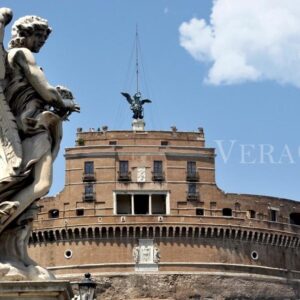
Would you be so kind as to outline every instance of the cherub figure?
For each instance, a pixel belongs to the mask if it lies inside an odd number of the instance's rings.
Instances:
[[[73,112],[79,112],[80,107],[74,102],[72,92],[63,86],[54,87],[49,84],[41,68],[36,63],[33,53],[38,53],[52,31],[46,20],[36,16],[25,16],[16,21],[12,27],[12,38],[7,52],[1,47],[0,52],[0,69],[5,71],[5,77],[0,79],[0,171],[0,274],[7,280],[9,275],[3,275],[2,270],[8,267],[14,268],[14,275],[18,269],[22,269],[20,279],[53,278],[46,271],[35,265],[27,255],[27,243],[30,233],[31,224],[33,217],[33,203],[38,199],[46,195],[50,188],[52,181],[52,168],[53,162],[57,155],[62,135],[62,122]],[[12,17],[10,9],[0,9],[0,43],[3,43],[4,27]],[[19,248],[15,251],[11,248],[15,245]],[[26,269],[31,277],[26,278]],[[35,268],[34,273],[31,268]]]

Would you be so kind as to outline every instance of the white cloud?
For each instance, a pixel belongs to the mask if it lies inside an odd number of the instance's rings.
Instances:
[[[300,6],[298,0],[218,0],[214,1],[209,24],[203,19],[192,19],[188,22],[184,22],[179,28],[180,36],[180,43],[196,60],[211,63],[211,67],[205,80],[212,84],[233,84],[243,82],[248,80],[255,81],[267,79],[283,83],[288,83],[300,87]]]

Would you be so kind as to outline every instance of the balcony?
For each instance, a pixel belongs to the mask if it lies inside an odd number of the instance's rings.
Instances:
[[[126,182],[131,181],[131,172],[118,172],[118,181],[121,181]]]
[[[82,200],[84,201],[91,202],[96,200],[96,196],[95,192],[91,192],[93,193],[83,193],[82,196]]]
[[[96,177],[94,172],[92,173],[84,173],[82,176],[82,181],[85,182],[89,182],[96,181]]]
[[[199,193],[197,192],[187,192],[187,201],[198,201],[199,199]]]
[[[187,172],[186,175],[186,181],[195,182],[199,180],[199,177],[198,172],[194,171],[195,172]]]
[[[164,172],[152,172],[152,181],[161,182],[165,180],[165,177]]]

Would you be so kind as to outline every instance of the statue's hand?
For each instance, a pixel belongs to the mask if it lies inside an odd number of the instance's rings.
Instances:
[[[66,110],[68,110],[70,112],[80,112],[80,107],[76,102],[71,99],[63,99],[63,101],[65,105]]]

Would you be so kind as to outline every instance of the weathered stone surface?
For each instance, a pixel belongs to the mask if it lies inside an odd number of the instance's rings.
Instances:
[[[294,280],[294,281],[282,278],[244,274],[214,274],[210,273],[196,274],[159,274],[136,274],[101,276],[94,276],[98,283],[97,291],[98,299],[105,300],[146,299],[159,300],[157,299],[174,300],[202,299],[221,300],[246,300],[244,299],[295,300],[300,298],[300,281]]]

